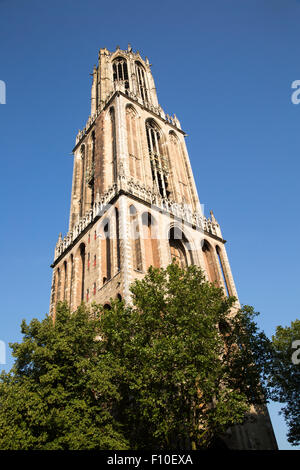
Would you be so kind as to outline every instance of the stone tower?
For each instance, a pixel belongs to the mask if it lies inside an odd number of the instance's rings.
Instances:
[[[74,158],[72,191],[68,234],[63,239],[60,234],[55,250],[51,296],[50,313],[55,316],[55,305],[60,300],[66,300],[73,311],[83,301],[100,303],[109,308],[110,299],[118,297],[130,301],[130,285],[134,279],[142,277],[150,265],[166,267],[174,257],[183,266],[195,264],[203,268],[209,280],[223,287],[227,295],[237,295],[220,227],[211,211],[211,218],[205,218],[201,208],[185,142],[185,134],[176,116],[171,117],[163,111],[158,102],[154,81],[148,59],[133,51],[129,44],[127,50],[121,50],[118,46],[113,53],[104,48],[99,50],[98,65],[94,67],[91,94],[91,114],[84,129],[78,132],[73,152]],[[234,448],[276,448],[273,432],[266,409],[260,409],[257,415],[261,421],[260,426],[237,427],[232,431],[229,445]]]

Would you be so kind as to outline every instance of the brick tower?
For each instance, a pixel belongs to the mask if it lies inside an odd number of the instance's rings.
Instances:
[[[60,300],[66,300],[73,311],[83,301],[100,303],[109,308],[110,299],[118,297],[130,301],[130,285],[134,279],[142,277],[150,265],[166,267],[175,256],[181,266],[196,264],[204,270],[209,280],[223,287],[227,295],[237,295],[220,228],[212,212],[210,218],[206,218],[202,212],[185,142],[185,134],[176,116],[171,117],[163,111],[159,104],[149,62],[131,49],[130,44],[126,51],[117,47],[115,52],[110,52],[105,48],[99,50],[98,66],[94,67],[91,94],[91,114],[84,129],[78,133],[73,151],[74,159],[69,231],[63,239],[60,234],[55,250],[50,310],[54,316],[56,303]],[[264,408],[256,411],[256,419],[261,421],[259,428],[235,427],[229,439],[232,448],[277,448],[267,412]]]

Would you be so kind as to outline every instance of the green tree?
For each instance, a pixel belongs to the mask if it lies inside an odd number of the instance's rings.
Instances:
[[[89,312],[83,305],[71,315],[66,304],[58,304],[55,325],[49,315],[42,321],[32,320],[30,324],[22,323],[23,342],[12,344],[13,356],[17,359],[10,373],[2,373],[0,385],[0,449],[23,450],[34,449],[128,449],[128,443],[123,434],[120,426],[113,417],[113,409],[120,400],[118,388],[114,383],[114,377],[118,372],[116,366],[111,364],[109,353],[102,357],[100,343],[96,337],[99,322],[95,313],[93,319],[89,319]]]
[[[256,314],[251,307],[244,307],[240,310],[234,309],[235,299],[226,297],[223,290],[206,281],[201,270],[194,265],[182,270],[176,263],[165,269],[150,269],[145,277],[131,286],[133,304],[127,307],[119,303],[114,303],[111,310],[101,315],[102,350],[114,357],[114,362],[122,373],[119,379],[122,401],[118,418],[123,424],[132,448],[166,448],[192,445],[193,449],[210,447],[217,436],[221,436],[230,425],[242,423],[251,404],[264,402],[263,388],[264,384],[264,368],[270,357],[269,342],[265,335],[259,331],[254,321]]]
[[[190,449],[207,448],[232,425],[242,422],[252,403],[264,403],[265,367],[269,360],[269,341],[258,329],[254,321],[256,314],[251,306],[237,309],[234,297],[226,297],[223,290],[206,281],[202,271],[194,265],[182,270],[176,263],[165,269],[150,269],[143,279],[135,281],[131,286],[132,304],[115,301],[109,311],[100,306],[87,307],[82,304],[72,315],[66,304],[58,304],[55,322],[48,315],[43,321],[33,320],[29,325],[22,323],[23,342],[11,345],[16,362],[9,374],[3,373],[0,382],[0,449]]]
[[[293,445],[300,445],[300,401],[299,397],[300,387],[300,320],[295,320],[290,327],[277,326],[276,333],[272,338],[272,344],[274,349],[273,356],[273,360],[270,365],[270,371],[269,384],[271,388],[271,398],[286,405],[281,409],[288,427],[288,433],[287,437],[289,442]]]

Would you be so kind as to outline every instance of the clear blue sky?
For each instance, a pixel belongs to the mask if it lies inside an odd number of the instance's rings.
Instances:
[[[300,78],[300,0],[244,0],[152,1],[147,3],[139,1],[53,0],[49,2],[37,0],[0,0],[0,79],[7,83],[7,105],[0,105],[1,203],[1,322],[0,339],[9,342],[21,340],[20,323],[22,319],[43,318],[49,307],[51,276],[50,266],[59,232],[67,233],[72,173],[72,150],[78,129],[84,126],[90,111],[90,74],[101,46],[114,51],[116,44],[125,49],[129,41],[134,49],[149,57],[157,88],[160,103],[168,114],[176,113],[188,135],[187,144],[201,202],[207,213],[212,208],[221,226],[241,302],[252,305],[260,312],[259,325],[270,337],[278,325],[288,325],[299,316],[300,304],[299,292],[300,272],[298,237],[300,230],[299,208],[300,106],[291,103],[291,83]],[[278,406],[269,406],[280,449],[290,449],[285,437],[286,429],[282,418],[278,416]],[[9,355],[7,368],[11,367],[12,361]]]

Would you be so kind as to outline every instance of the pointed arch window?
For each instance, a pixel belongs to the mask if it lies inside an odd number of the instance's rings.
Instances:
[[[86,169],[86,150],[85,145],[81,145],[81,172],[80,191],[80,196],[79,205],[80,203],[79,214],[81,218],[84,214],[85,193],[85,181],[84,177]]]
[[[52,291],[51,296],[51,302],[54,306],[55,300],[56,284],[56,272],[53,277]]]
[[[138,62],[136,62],[136,73],[138,92],[139,94],[143,100],[144,101],[148,102],[148,94],[147,89],[145,76],[145,72],[143,66]]]
[[[96,142],[95,131],[92,132],[91,140],[92,150],[91,169],[89,184],[91,188],[91,207],[93,207],[95,199],[94,174],[95,176],[95,148]]]
[[[64,291],[63,300],[65,301],[67,298],[68,279],[68,268],[67,261],[64,261]]]
[[[170,230],[169,241],[171,260],[173,263],[173,259],[182,269],[188,266],[188,261],[187,252],[184,243],[188,241],[181,230],[175,227]]]
[[[105,246],[106,256],[106,274],[105,278],[106,280],[105,282],[111,279],[111,245],[110,224],[111,223],[107,222],[104,227]]]
[[[80,300],[83,301],[84,299],[84,295],[85,275],[85,264],[86,248],[84,243],[82,243],[79,248],[80,252],[80,268],[79,272],[80,272],[79,284],[81,292],[80,293]]]
[[[160,260],[158,240],[157,229],[157,223],[154,217],[148,212],[142,213],[142,225],[144,246],[145,258],[145,268],[147,271],[150,266],[156,267],[160,267]]]
[[[211,245],[206,241],[208,240],[204,240],[203,243],[202,248],[202,252],[203,252],[206,270],[210,282],[215,283],[219,286],[219,281],[215,262],[214,255]]]
[[[178,240],[170,240],[170,250],[172,262],[173,262],[173,259],[177,265],[178,264],[181,268],[185,268],[187,266],[187,262],[185,250],[183,244]]]
[[[226,290],[227,296],[228,296],[232,295],[228,278],[227,271],[225,267],[223,256],[221,250],[219,246],[216,246],[216,251],[220,267],[224,283]]]
[[[73,254],[71,254],[70,261],[71,267],[70,272],[71,270],[70,277],[70,308],[72,305],[73,297],[72,293],[73,289],[75,274],[74,263],[74,259]]]
[[[140,232],[138,216],[137,212],[134,206],[132,204],[129,209],[130,214],[131,236],[132,251],[133,265],[133,269],[140,271],[142,271],[142,262],[141,245]]]
[[[126,119],[127,141],[130,173],[133,178],[141,179],[141,167],[139,151],[139,130],[137,114],[135,110],[132,106],[126,106]]]
[[[111,146],[112,158],[112,177],[114,182],[116,182],[117,176],[117,157],[116,136],[116,128],[115,111],[113,107],[111,107],[109,113],[110,117],[111,133],[111,142],[112,148]]]
[[[58,301],[62,300],[60,299],[61,295],[61,271],[59,267],[57,270],[57,301]]]
[[[176,184],[175,191],[183,200],[183,197],[187,203],[190,200],[189,195],[187,179],[186,173],[184,165],[184,161],[182,152],[180,142],[175,132],[171,131],[169,133],[169,144],[168,148],[172,163],[174,162],[173,168],[176,174]]]
[[[167,159],[164,157],[162,149],[162,138],[161,133],[156,123],[152,120],[146,120],[146,129],[148,148],[151,164],[152,179],[154,184],[156,184],[157,187],[161,196],[165,198],[169,198],[170,192],[168,189],[168,176],[169,172]]]
[[[118,208],[115,208],[115,217],[116,235],[116,242],[117,266],[117,271],[120,271],[121,265],[121,256],[120,237],[120,227],[119,212]]]
[[[129,88],[128,69],[127,65],[127,61],[122,57],[119,57],[114,60],[113,65],[113,78],[114,82],[120,82],[124,84],[125,88],[125,93]]]

